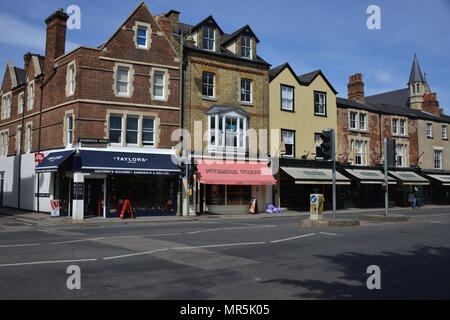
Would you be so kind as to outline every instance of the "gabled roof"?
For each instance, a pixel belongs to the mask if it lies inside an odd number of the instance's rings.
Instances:
[[[403,88],[405,89],[396,90],[379,94],[374,95],[365,97],[365,101],[369,103],[376,104],[386,104],[409,107],[408,106],[409,96],[409,89],[407,88]]]
[[[409,80],[408,84],[415,82],[422,82],[424,81],[421,70],[420,69],[416,55],[415,53],[411,71]]]
[[[215,20],[212,15],[211,15],[206,18],[193,27],[191,30],[192,31],[196,30],[203,26],[209,26],[215,28],[217,28],[221,34],[221,35],[224,34],[224,33]]]
[[[259,40],[254,33],[249,25],[248,24],[243,27],[239,29],[233,33],[229,35],[224,35],[222,38],[221,44],[224,45],[234,39],[240,36],[241,35],[247,35],[255,38],[255,39],[257,43],[261,42]]]
[[[274,79],[287,67],[297,81],[301,86],[308,86],[315,80],[317,76],[321,75],[322,77],[330,88],[336,94],[338,93],[331,84],[322,72],[321,70],[316,70],[312,72],[297,76],[287,61],[286,63],[274,68],[269,71],[269,82],[270,82]]]

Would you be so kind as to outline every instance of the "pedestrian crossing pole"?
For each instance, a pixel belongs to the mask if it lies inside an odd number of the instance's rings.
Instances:
[[[388,199],[388,153],[387,138],[384,138],[384,171],[385,195],[385,216],[388,216],[389,214]]]

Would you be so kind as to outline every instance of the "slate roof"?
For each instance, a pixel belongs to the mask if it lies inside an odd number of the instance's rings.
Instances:
[[[298,78],[299,82],[305,85],[309,85],[321,72],[321,70],[317,70],[298,76]]]
[[[212,105],[206,112],[205,110],[205,114],[210,115],[221,114],[225,114],[231,112],[235,112],[247,118],[250,118],[250,114],[241,108],[237,107],[226,106],[216,105]]]
[[[388,92],[370,96],[365,97],[365,101],[369,103],[376,104],[386,104],[409,107],[408,106],[409,96],[409,89],[407,88],[403,88],[405,89],[396,90]]]

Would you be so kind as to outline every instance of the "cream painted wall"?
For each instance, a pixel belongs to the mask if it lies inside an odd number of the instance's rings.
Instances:
[[[447,125],[447,139],[450,137],[450,124],[449,124],[418,119],[418,140],[419,146],[418,153],[420,157],[419,164],[421,168],[427,170],[434,170],[434,149],[439,149],[443,148],[442,155],[442,170],[450,170],[450,141],[442,139],[442,132],[441,125]],[[432,133],[433,139],[427,138],[426,123],[432,123]]]
[[[295,157],[300,158],[304,155],[308,155],[307,159],[315,159],[315,152],[314,133],[319,133],[323,130],[328,128],[337,130],[337,117],[336,96],[333,91],[327,84],[323,77],[320,75],[308,86],[301,86],[287,67],[277,77],[270,82],[269,89],[270,114],[269,121],[270,129],[279,129],[295,130]],[[281,84],[294,87],[294,112],[284,111],[281,110]],[[327,109],[326,116],[314,116],[314,91],[326,92],[326,105]],[[278,147],[272,143],[271,146],[271,154],[274,155]]]

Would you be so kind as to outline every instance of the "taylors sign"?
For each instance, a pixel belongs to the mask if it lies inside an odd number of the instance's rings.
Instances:
[[[129,164],[140,163],[144,163],[150,160],[148,158],[136,157],[121,157],[117,156],[113,158],[115,159],[113,160],[120,162],[125,162]]]
[[[50,162],[54,162],[61,159],[62,158],[64,157],[61,155],[57,155],[59,156],[51,156],[46,158],[46,160]]]

